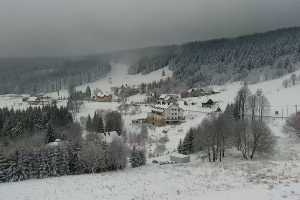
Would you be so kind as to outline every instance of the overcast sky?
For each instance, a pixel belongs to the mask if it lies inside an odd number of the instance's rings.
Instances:
[[[106,52],[114,50],[185,42],[195,40],[203,40],[221,37],[230,37],[245,34],[292,26],[300,26],[300,0],[0,0],[0,57],[27,56],[41,56],[74,55]]]

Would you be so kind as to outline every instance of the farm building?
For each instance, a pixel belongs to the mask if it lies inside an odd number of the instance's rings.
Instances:
[[[56,103],[57,102],[49,97],[45,96],[31,96],[27,98],[23,98],[23,101],[26,102],[31,105],[40,105],[44,106],[48,105],[52,105]]]
[[[112,102],[112,95],[108,93],[104,93],[100,92],[96,95],[95,99],[96,101],[101,102]]]

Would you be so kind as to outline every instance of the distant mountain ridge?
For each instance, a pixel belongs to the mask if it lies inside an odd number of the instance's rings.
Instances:
[[[52,57],[47,58],[43,57],[39,58],[4,58],[0,59],[0,94],[15,93],[28,93],[33,94],[57,91],[61,89],[66,89],[71,85],[79,85],[96,80],[101,77],[106,75],[111,70],[110,60],[103,56],[85,56],[81,57]]]
[[[184,81],[188,86],[215,84],[221,84],[228,81],[243,80],[254,82],[276,78],[293,71],[297,68],[297,64],[300,60],[300,27],[295,27],[276,30],[263,33],[259,33],[240,37],[225,39],[227,38],[204,41],[196,41],[180,45],[166,46],[144,49],[136,53],[141,56],[131,65],[130,73],[147,73],[163,67],[167,65],[172,69],[177,80]],[[161,53],[152,53],[154,49],[158,49]]]
[[[106,75],[111,69],[110,62],[117,62],[129,64],[129,74],[143,73],[145,74],[167,66],[172,70],[175,78],[189,87],[213,84],[222,84],[229,81],[246,80],[250,82],[254,82],[276,78],[296,70],[300,61],[300,27],[293,27],[239,37],[233,38],[226,38],[204,41],[196,41],[178,45],[156,46],[130,50],[125,50],[102,54],[86,56],[70,57],[36,58],[0,58],[0,94],[11,93],[34,93],[55,91],[64,88],[68,88],[70,84],[79,85],[94,81]]]

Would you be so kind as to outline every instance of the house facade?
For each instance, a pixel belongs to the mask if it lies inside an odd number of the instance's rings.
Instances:
[[[110,94],[98,93],[95,98],[96,101],[101,102],[112,102],[112,95]]]
[[[168,124],[178,123],[179,122],[184,120],[184,113],[183,109],[178,106],[178,104],[172,104],[168,105],[157,105],[153,106],[151,111],[148,115],[148,122],[154,125],[161,126]]]
[[[178,95],[164,95],[166,96],[161,96],[158,100],[156,105],[152,106],[151,112],[149,114],[148,112],[147,122],[157,126],[162,126],[168,124],[177,123],[184,120],[184,109],[180,108],[177,102],[178,98],[179,98]]]

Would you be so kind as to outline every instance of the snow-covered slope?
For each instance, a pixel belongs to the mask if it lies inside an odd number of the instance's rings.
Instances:
[[[255,161],[249,162],[237,161],[233,162],[231,160],[220,163],[203,163],[199,161],[195,161],[189,164],[175,165],[159,165],[149,164],[146,166],[134,169],[127,169],[122,171],[97,174],[61,177],[57,178],[51,178],[40,180],[32,180],[16,183],[10,183],[0,184],[0,191],[1,197],[6,200],[38,200],[42,199],[53,200],[93,200],[97,199],[114,200],[138,200],[142,199],[149,200],[165,199],[184,200],[217,200],[221,199],[228,200],[240,200],[241,198],[245,200],[281,200],[286,199],[295,200],[299,200],[300,184],[296,182],[300,172],[300,166],[294,162],[278,163],[260,163]]]
[[[111,63],[112,68],[110,72],[104,77],[94,82],[88,83],[77,87],[76,89],[78,90],[85,91],[86,87],[88,86],[90,87],[92,91],[97,88],[102,90],[104,92],[111,92],[111,87],[119,87],[123,85],[133,86],[137,86],[142,83],[149,83],[154,81],[158,81],[162,79],[165,79],[169,77],[172,77],[173,73],[167,66],[161,69],[152,72],[147,74],[136,74],[132,75],[128,73],[129,66],[125,64],[117,63]],[[65,97],[69,96],[67,90],[61,90],[60,93],[61,96]],[[47,95],[52,97],[57,98],[57,94],[58,93],[54,92],[52,93],[48,93]],[[162,71],[164,70],[165,72],[165,76],[162,76]]]
[[[92,90],[96,88],[98,88],[104,91],[110,91],[111,86],[112,87],[124,85],[126,84],[130,86],[136,85],[136,86],[142,83],[147,83],[167,78],[172,76],[172,71],[169,70],[168,67],[163,68],[145,75],[141,74],[137,74],[133,75],[128,74],[128,70],[129,66],[127,65],[122,64],[118,63],[113,63],[112,66],[111,72],[109,72],[107,76],[95,82],[94,82],[80,86],[78,89],[85,90],[86,86],[88,85],[90,86]],[[165,72],[165,76],[162,76],[162,71],[164,70]]]
[[[270,102],[271,108],[271,114],[273,115],[275,111],[279,111],[281,117],[281,113],[283,110],[283,116],[285,117],[295,112],[296,108],[295,105],[298,105],[298,110],[300,110],[300,83],[298,83],[294,86],[289,87],[285,89],[282,84],[283,81],[291,76],[291,73],[281,78],[249,85],[249,88],[253,94],[259,89],[262,89],[263,93],[267,98]],[[233,103],[238,90],[242,87],[242,82],[235,82],[234,83],[230,83],[223,86],[211,86],[219,91],[223,91],[221,93],[211,96],[215,100],[220,101],[220,106],[224,109],[228,103]],[[294,73],[300,76],[300,69]]]
[[[0,196],[8,200],[38,200],[43,199],[54,200],[58,199],[65,200],[76,200],[83,199],[87,200],[102,199],[113,200],[117,199],[132,200],[144,199],[149,200],[163,199],[204,200],[238,200],[242,199],[247,200],[280,200],[285,199],[300,200],[300,140],[289,136],[282,131],[285,120],[279,119],[269,120],[270,127],[279,140],[274,156],[268,160],[245,161],[228,156],[222,163],[208,163],[201,159],[201,154],[192,155],[192,163],[171,165],[161,165],[152,164],[150,158],[147,165],[137,169],[127,168],[121,171],[90,175],[71,176],[38,180],[32,180],[16,183],[10,183],[0,184]],[[179,140],[183,138],[187,130],[198,125],[207,114],[195,111],[201,109],[201,103],[209,98],[219,101],[219,106],[224,109],[227,104],[233,102],[237,92],[242,84],[237,82],[221,86],[211,86],[222,93],[202,98],[187,98],[188,106],[182,105],[187,115],[187,121],[177,126],[169,126],[149,129],[149,134],[154,141],[167,134],[169,139],[166,145],[166,153],[156,159],[168,159],[167,151],[173,151],[177,146]],[[250,85],[248,86],[253,93],[258,89],[262,89],[272,106],[272,112],[284,110],[284,116],[294,112],[296,104],[300,105],[300,84],[287,88],[282,87],[282,81],[291,75],[278,79]],[[107,77],[89,85],[93,88],[97,87],[103,90],[108,90],[112,86],[118,86],[125,84],[133,85],[143,82],[156,80],[161,78],[161,71],[157,71],[147,75],[128,75],[126,67],[115,65],[111,73],[111,79]],[[98,109],[108,109],[117,110],[119,103],[107,103],[85,102],[78,117],[88,116]],[[128,131],[137,131],[137,127],[131,124],[131,120],[145,117],[150,108],[146,106],[141,106],[141,111],[131,115],[124,115],[125,125]],[[129,100],[138,101],[144,96],[133,96]],[[2,102],[10,100],[5,97]],[[167,75],[172,73],[166,69]],[[80,87],[85,90],[85,85]],[[300,74],[300,70],[295,73]],[[154,146],[149,150],[154,150]]]

